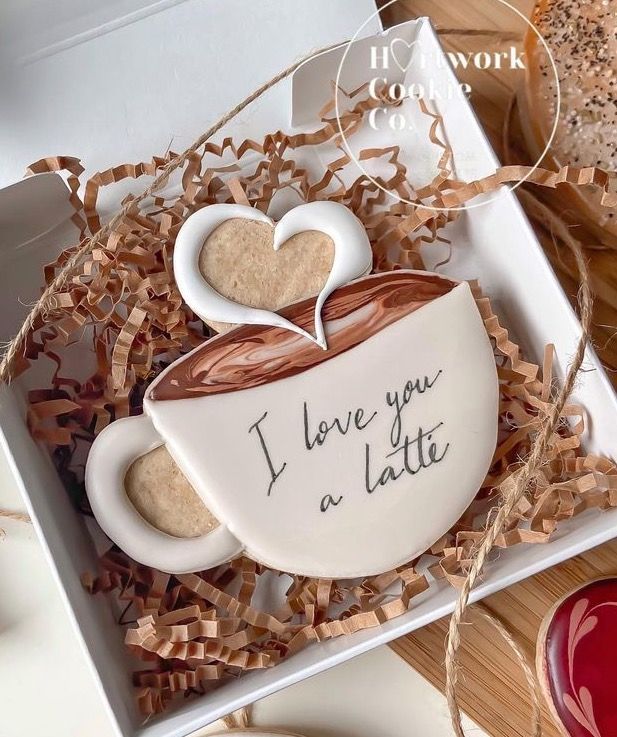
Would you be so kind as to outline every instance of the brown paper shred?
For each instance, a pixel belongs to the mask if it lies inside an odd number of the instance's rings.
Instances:
[[[428,143],[442,152],[433,180],[414,190],[397,146],[364,150],[358,155],[364,163],[379,162],[389,165],[383,185],[410,202],[395,202],[357,169],[343,147],[332,101],[322,111],[321,123],[313,132],[290,135],[278,130],[258,140],[208,142],[189,155],[173,180],[173,197],[161,189],[141,208],[129,205],[128,212],[83,262],[64,290],[58,293],[28,339],[21,371],[34,362],[50,358],[55,369],[49,386],[29,393],[28,425],[33,436],[47,444],[60,475],[78,510],[89,511],[83,488],[83,457],[95,435],[116,418],[140,413],[144,389],[169,363],[209,338],[209,331],[183,302],[173,279],[172,257],[175,238],[184,220],[195,210],[216,202],[241,203],[267,212],[275,195],[286,187],[295,190],[299,202],[330,199],[348,206],[364,223],[373,247],[375,271],[424,267],[420,248],[439,242],[457,248],[444,237],[443,228],[460,215],[456,210],[435,211],[434,207],[457,208],[482,192],[490,192],[529,173],[524,167],[507,167],[471,184],[455,180],[452,152],[440,117],[419,100],[420,110],[431,119]],[[456,525],[427,551],[430,577],[416,573],[417,561],[381,575],[350,582],[306,578],[272,571],[243,557],[209,572],[172,576],[138,564],[114,547],[101,557],[99,574],[83,574],[83,584],[93,594],[113,594],[124,611],[119,619],[128,647],[145,665],[132,675],[139,707],[146,717],[164,710],[174,698],[204,692],[250,669],[267,668],[310,644],[377,626],[406,612],[434,578],[460,587],[497,502],[495,487],[507,483],[526,456],[555,390],[552,346],[547,347],[541,367],[525,359],[476,283],[471,286],[494,349],[500,386],[499,436],[493,464],[476,498]],[[497,547],[547,543],[561,521],[590,510],[617,507],[617,468],[612,460],[582,453],[580,440],[585,424],[584,409],[573,404],[564,410],[562,424],[552,438],[543,468],[497,539]],[[101,227],[98,199],[101,190],[128,178],[154,177],[176,155],[170,152],[145,162],[110,167],[85,182],[83,203],[79,196],[82,165],[72,157],[51,157],[34,163],[27,172],[65,171],[80,240]],[[529,182],[554,189],[564,182],[600,187],[605,205],[617,205],[616,177],[596,169],[563,168],[558,172],[534,171]],[[389,101],[366,99],[364,87],[347,94],[347,109],[340,122],[347,138],[365,126],[368,111]],[[76,379],[64,365],[63,348],[76,342],[92,347],[94,371],[86,381]],[[326,144],[335,149],[319,175],[313,176],[294,158],[297,152]],[[268,613],[257,605],[261,581],[273,577],[284,592]],[[49,284],[77,247],[76,243],[43,270]]]
[[[113,348],[112,357],[112,378],[115,387],[119,388],[124,386],[125,382],[130,351],[132,346],[147,315],[146,311],[138,307],[134,307],[122,328]]]
[[[70,191],[70,201],[75,211],[72,220],[79,230],[82,237],[86,229],[86,224],[81,214],[83,208],[83,204],[78,193],[80,185],[80,176],[85,171],[78,158],[63,156],[55,156],[42,159],[30,165],[24,174],[27,176],[49,172],[67,172],[66,182]]]

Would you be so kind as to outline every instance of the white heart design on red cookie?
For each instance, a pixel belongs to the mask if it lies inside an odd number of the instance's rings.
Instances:
[[[617,732],[617,712],[614,705],[614,680],[617,670],[614,654],[617,641],[617,578],[609,577],[588,582],[558,601],[545,617],[540,628],[537,645],[537,670],[545,697],[556,722],[564,734],[573,737],[613,737]]]

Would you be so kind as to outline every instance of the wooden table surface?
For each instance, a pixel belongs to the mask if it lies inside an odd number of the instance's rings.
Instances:
[[[429,16],[437,29],[492,30],[506,32],[521,40],[528,24],[501,0],[398,0],[382,11],[383,19],[388,26],[421,16]],[[617,252],[610,250],[598,250],[594,248],[587,251],[596,295],[594,330],[594,345],[615,386],[617,387]],[[506,159],[503,144],[503,130],[509,104],[518,86],[524,82],[524,73],[520,71],[502,71],[486,71],[468,70],[459,74],[462,81],[469,82],[473,88],[471,100],[495,149],[502,161]],[[576,272],[566,248],[556,247],[550,233],[538,232],[540,238],[566,292],[574,302],[577,291]],[[469,37],[447,34],[442,36],[442,42],[449,51],[491,51],[491,41],[485,37]],[[508,0],[524,17],[530,17],[534,6],[534,0]],[[523,136],[514,124],[509,146],[516,151]],[[502,50],[513,44],[520,46],[521,42],[508,40],[506,46],[496,41],[494,49]],[[387,4],[387,0],[379,0],[383,6]]]
[[[466,620],[472,624],[464,629],[464,645],[461,657],[463,669],[459,687],[459,697],[464,710],[493,737],[527,737],[530,733],[530,707],[525,682],[511,651],[487,622],[470,612]],[[554,602],[573,587],[598,575],[617,574],[617,542],[611,542],[487,599],[485,603],[510,629],[531,659],[535,657],[535,643],[540,622]],[[521,39],[526,29],[526,22],[499,0],[399,0],[382,12],[385,23],[391,25],[419,16],[430,16],[437,29],[490,29],[511,33]],[[587,252],[596,294],[593,337],[595,346],[613,382],[617,387],[617,251],[592,249]],[[517,87],[524,79],[521,72],[474,72],[459,75],[474,86],[471,100],[498,154],[505,160],[503,133],[508,106]],[[393,643],[393,649],[437,686],[444,688],[444,648],[448,621],[444,619]],[[550,233],[538,229],[538,234],[566,292],[574,302],[577,289],[576,273],[566,249],[554,243]],[[487,49],[487,37],[471,37],[446,33],[441,36],[447,50],[462,51]],[[534,0],[510,0],[511,4],[527,17],[531,15]],[[544,718],[544,735],[556,737],[559,733],[546,712]],[[520,132],[514,124],[509,145],[514,150],[521,139]]]

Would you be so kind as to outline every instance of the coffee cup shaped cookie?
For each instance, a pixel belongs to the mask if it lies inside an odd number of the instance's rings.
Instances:
[[[316,577],[347,578],[377,574],[404,564],[425,551],[455,523],[472,501],[489,470],[497,439],[498,383],[493,350],[469,286],[429,272],[401,271],[352,279],[365,271],[370,261],[370,244],[361,223],[342,204],[318,203],[294,209],[279,223],[281,243],[299,230],[316,229],[330,235],[336,247],[333,268],[321,295],[294,304],[275,314],[226,303],[211,287],[197,278],[196,260],[211,229],[228,217],[263,216],[247,208],[212,205],[189,218],[179,233],[173,262],[179,286],[187,302],[198,314],[245,325],[211,339],[167,368],[146,390],[143,416],[115,421],[98,436],[91,449],[86,468],[86,487],[93,511],[103,530],[133,559],[167,572],[178,573],[207,569],[242,555],[280,571]],[[140,516],[124,492],[124,477],[135,459],[164,444],[205,505],[220,523],[213,531],[192,539],[175,538],[153,527]]]

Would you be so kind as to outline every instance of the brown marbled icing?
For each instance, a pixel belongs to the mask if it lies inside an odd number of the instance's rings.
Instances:
[[[352,348],[393,323],[452,290],[458,283],[434,274],[405,271],[397,271],[367,277],[351,283],[335,291],[328,300],[322,312],[328,343],[327,351],[292,331],[268,326],[243,326],[209,341],[172,365],[153,384],[147,393],[150,400],[174,400],[246,389],[289,377],[318,365]],[[282,315],[303,329],[313,332],[315,297],[295,304],[281,311]]]

